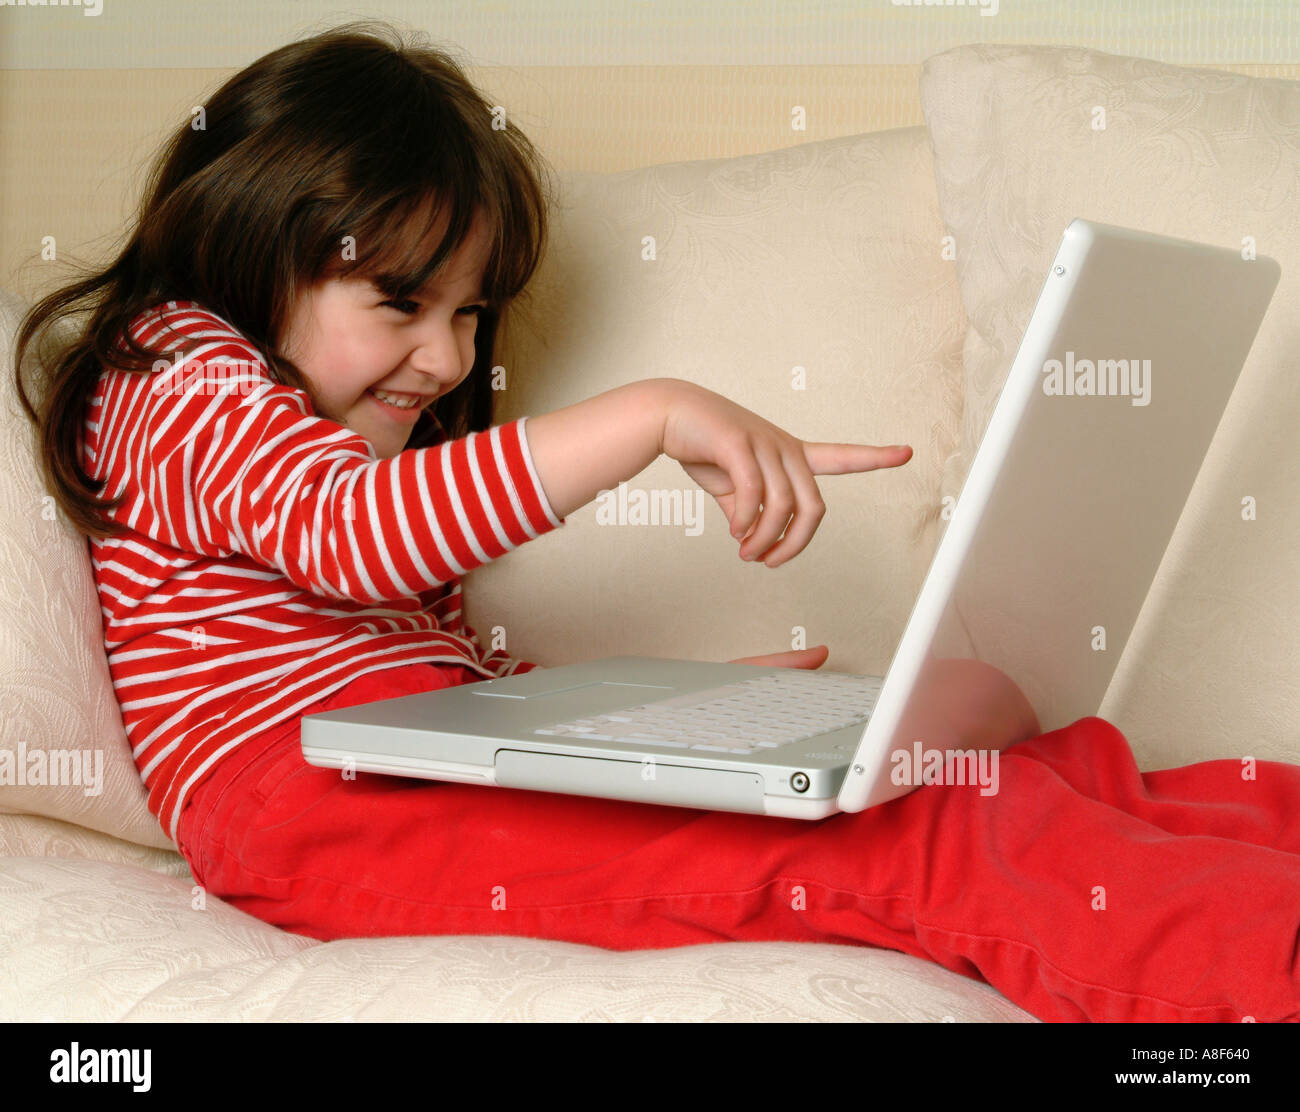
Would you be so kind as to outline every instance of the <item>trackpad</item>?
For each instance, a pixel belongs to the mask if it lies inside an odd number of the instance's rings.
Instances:
[[[503,698],[528,699],[592,688],[607,688],[626,693],[630,699],[642,698],[641,692],[657,692],[666,696],[677,689],[671,686],[607,681],[571,681],[567,683],[560,678],[547,676],[541,669],[533,672],[500,680],[471,685],[468,689],[475,694]],[[495,683],[502,685],[494,690]],[[647,694],[645,698],[654,697]]]

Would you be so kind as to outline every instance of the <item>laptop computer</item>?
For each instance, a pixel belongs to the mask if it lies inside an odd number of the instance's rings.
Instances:
[[[884,677],[633,656],[600,659],[306,716],[300,733],[304,758],[315,766],[812,820],[877,805],[927,783],[966,783],[966,790],[996,791],[996,756],[1010,744],[1097,713],[1281,274],[1273,259],[1076,219],[1067,228],[898,647]]]

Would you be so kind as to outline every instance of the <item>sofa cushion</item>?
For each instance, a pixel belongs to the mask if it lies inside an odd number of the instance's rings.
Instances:
[[[0,371],[0,449],[5,457],[0,473],[0,605],[5,615],[0,651],[0,812],[53,816],[145,845],[163,847],[171,844],[146,807],[146,793],[132,759],[109,674],[103,642],[102,621],[85,538],[70,525],[46,491],[37,461],[35,429],[22,409],[13,380],[12,357],[18,324],[27,307],[0,291],[0,342],[5,346]],[[30,397],[37,382],[28,377]]]
[[[828,669],[883,674],[905,626],[937,539],[940,475],[951,451],[960,414],[960,349],[965,329],[952,261],[945,259],[926,130],[914,127],[807,143],[758,155],[660,165],[614,174],[571,174],[562,179],[561,213],[550,252],[536,279],[531,316],[512,319],[505,347],[502,418],[549,411],[637,379],[664,376],[690,380],[726,396],[805,440],[912,444],[912,460],[900,468],[819,480],[828,511],[808,548],[776,570],[740,561],[722,510],[665,456],[627,484],[627,499],[683,491],[701,506],[700,524],[643,525],[598,500],[568,516],[565,530],[470,574],[465,606],[474,628],[503,635],[509,653],[549,666],[622,653],[717,660],[788,649],[803,630],[807,644],[829,644]]]
[[[1144,767],[1164,767],[1224,756],[1300,761],[1300,689],[1295,682],[1295,661],[1300,658],[1300,578],[1295,574],[1300,528],[1295,502],[1300,465],[1293,438],[1300,423],[1300,381],[1294,371],[1300,328],[1300,83],[1184,68],[1074,48],[980,45],[957,48],[926,61],[920,92],[934,147],[938,193],[947,230],[954,237],[962,297],[971,324],[964,355],[966,408],[959,447],[943,477],[944,494],[959,492],[1065,228],[1075,216],[1273,256],[1283,268],[1279,286],[1100,713],[1123,729]],[[1255,519],[1243,516],[1243,499],[1254,499]]]

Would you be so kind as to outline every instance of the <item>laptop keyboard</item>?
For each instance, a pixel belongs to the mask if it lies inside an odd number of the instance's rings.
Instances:
[[[880,689],[882,679],[793,669],[786,673],[772,674],[587,717],[578,718],[535,729],[537,735],[644,744],[714,752],[751,753],[775,749],[844,727],[862,723],[868,718]]]

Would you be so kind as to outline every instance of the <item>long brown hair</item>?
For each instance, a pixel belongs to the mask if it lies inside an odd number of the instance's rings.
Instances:
[[[548,166],[527,138],[474,88],[452,56],[384,23],[360,20],[275,50],[234,75],[204,104],[204,127],[188,119],[162,148],[152,169],[133,233],[115,261],[44,297],[24,316],[16,341],[15,376],[23,407],[37,426],[46,486],[81,533],[104,538],[121,528],[100,516],[122,500],[96,497],[104,484],[85,474],[77,454],[87,403],[104,368],[147,373],[166,354],[141,347],[126,329],[142,310],[168,300],[193,300],[227,320],[257,346],[274,381],[304,390],[317,406],[307,380],[279,348],[298,294],[339,273],[376,280],[391,298],[405,298],[420,289],[461,245],[478,210],[485,214],[492,235],[471,374],[418,419],[408,449],[489,428],[493,409],[491,370],[501,313],[524,289],[544,255],[553,189]],[[41,375],[42,395],[34,407],[22,381],[25,361]],[[432,256],[423,247],[440,223],[445,225]],[[350,235],[356,259],[343,250]]]

